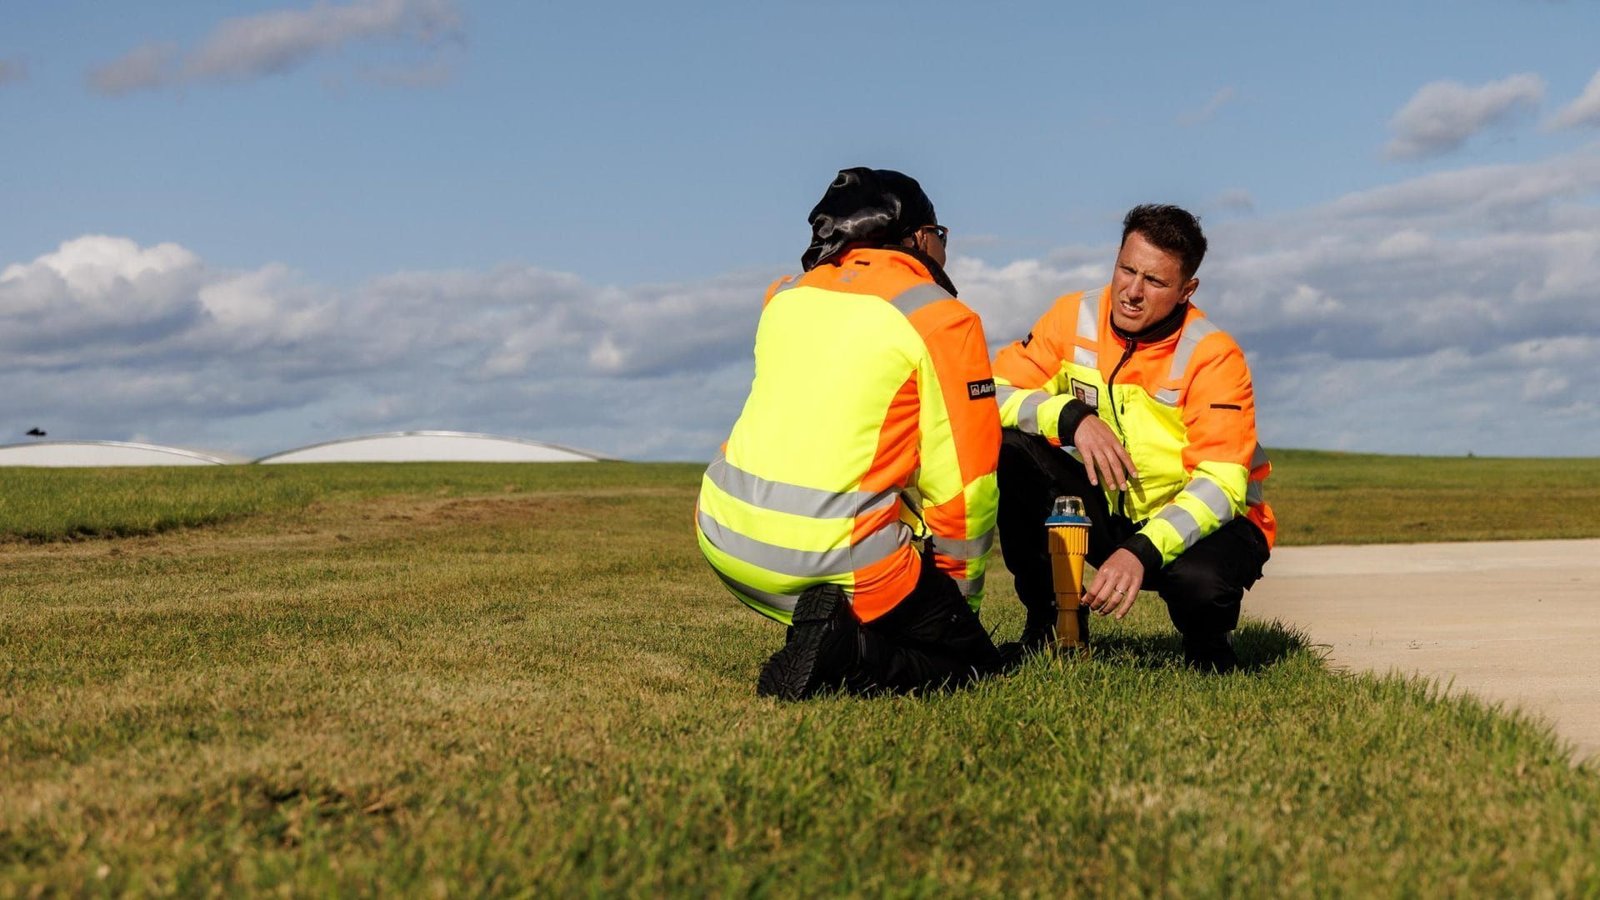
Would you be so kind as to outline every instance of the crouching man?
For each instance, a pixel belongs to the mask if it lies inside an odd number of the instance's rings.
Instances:
[[[1142,588],[1159,592],[1182,639],[1187,664],[1206,671],[1228,671],[1238,666],[1229,638],[1238,621],[1243,593],[1259,578],[1275,536],[1275,519],[1261,492],[1271,466],[1257,442],[1253,385],[1244,355],[1235,341],[1191,303],[1207,242],[1195,217],[1176,206],[1145,205],[1128,212],[1110,285],[1059,297],[1024,339],[1002,349],[994,363],[1004,436],[999,465],[1000,507],[998,524],[1004,557],[1027,613],[1023,649],[1039,649],[1050,641],[1056,615],[1044,523],[1058,494],[1083,497],[1092,523],[1087,561],[1098,569],[1084,596],[1088,606],[1102,614],[1127,615]]]

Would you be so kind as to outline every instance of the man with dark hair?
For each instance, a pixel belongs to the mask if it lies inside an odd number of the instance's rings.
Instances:
[[[1098,569],[1084,596],[1087,606],[1103,615],[1126,616],[1142,587],[1159,592],[1183,641],[1185,661],[1201,671],[1230,671],[1238,666],[1229,635],[1237,624],[1243,594],[1259,577],[1276,535],[1275,519],[1261,492],[1271,466],[1257,442],[1252,381],[1239,345],[1191,303],[1207,243],[1196,217],[1174,205],[1141,205],[1128,212],[1111,284],[1101,289],[1059,297],[1026,337],[1001,350],[994,365],[1004,433],[998,473],[1001,492],[998,525],[1004,558],[1027,612],[1023,649],[1040,649],[1052,641],[1056,612],[1044,523],[1056,496],[1080,496],[1092,522],[1087,560]]]
[[[961,682],[998,670],[1001,658],[977,617],[996,511],[995,469],[1000,431],[985,337],[978,316],[959,300],[943,268],[948,230],[938,224],[932,204],[914,179],[895,171],[856,168],[840,171],[809,216],[813,237],[802,257],[803,274],[779,280],[768,292],[755,340],[756,375],[742,413],[703,480],[696,511],[699,546],[721,580],[745,605],[789,627],[784,645],[766,662],[756,683],[759,694],[793,701],[840,685],[855,692],[902,692]]]

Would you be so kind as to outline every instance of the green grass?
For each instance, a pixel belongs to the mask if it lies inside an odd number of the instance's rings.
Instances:
[[[1286,545],[1574,538],[1600,537],[1600,458],[1555,459],[1385,456],[1300,450],[1273,451],[1273,474],[1267,483],[1267,496],[1281,521],[1280,542]]]
[[[682,483],[704,467],[686,464],[633,465],[625,463],[556,464],[543,467],[516,465],[414,463],[76,469],[0,467],[0,539],[32,542],[156,534],[176,528],[212,525],[250,516],[305,508],[317,502],[340,502],[386,496],[423,494],[444,497],[512,493],[531,489],[576,489],[602,484],[627,483],[647,487]]]
[[[1241,654],[1253,672],[1209,679],[1185,671],[1158,600],[1146,596],[1125,624],[1096,623],[1096,655],[1073,663],[1036,659],[1014,676],[948,695],[778,704],[753,697],[754,673],[782,632],[730,599],[695,551],[689,517],[699,466],[596,465],[283,467],[284,475],[242,475],[239,508],[215,525],[108,540],[40,541],[40,537],[94,534],[71,521],[27,535],[11,512],[0,577],[0,894],[243,893],[894,895],[1600,895],[1600,777],[1539,725],[1410,680],[1331,673],[1294,633],[1256,622],[1241,631]],[[132,490],[153,504],[189,489],[171,509],[204,508],[209,495],[182,476],[262,470],[186,470],[181,474],[36,472],[27,486],[45,496]],[[1280,516],[1291,521],[1352,462],[1382,472],[1366,459],[1280,453]],[[984,618],[1006,638],[1020,630],[1020,614],[1003,573],[995,578]]]
[[[703,465],[598,463],[536,466],[418,463],[119,469],[33,469],[0,467],[0,540],[47,541],[156,534],[175,528],[205,526],[251,516],[306,508],[312,504],[417,494],[454,497],[625,484],[652,487],[694,485]],[[1287,545],[1600,537],[1600,459],[1533,459],[1384,456],[1301,450],[1277,450],[1267,495],[1280,520],[1279,543]]]

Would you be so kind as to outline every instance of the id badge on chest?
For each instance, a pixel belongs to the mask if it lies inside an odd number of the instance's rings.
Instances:
[[[1070,389],[1073,396],[1078,400],[1097,410],[1099,405],[1098,387],[1073,377],[1070,381]]]

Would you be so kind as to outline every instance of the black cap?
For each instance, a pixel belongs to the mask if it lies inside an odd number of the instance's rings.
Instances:
[[[933,205],[916,180],[897,171],[858,167],[841,170],[809,215],[813,239],[800,260],[806,272],[837,254],[848,245],[866,243],[877,245],[897,243],[923,226],[938,224]]]

